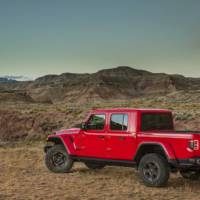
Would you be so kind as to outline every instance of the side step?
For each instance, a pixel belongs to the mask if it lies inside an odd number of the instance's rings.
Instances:
[[[74,161],[87,162],[103,163],[107,165],[117,166],[132,167],[136,167],[136,162],[134,161],[120,160],[104,159],[99,158],[87,157],[71,156]]]

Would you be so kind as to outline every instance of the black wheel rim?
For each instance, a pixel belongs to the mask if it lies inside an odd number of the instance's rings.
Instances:
[[[59,167],[64,165],[66,161],[66,157],[63,153],[59,152],[57,152],[53,154],[52,159],[52,163],[55,165],[53,166]]]
[[[149,162],[145,164],[143,168],[143,174],[146,180],[147,180],[152,183],[153,182],[159,178],[160,171],[159,169],[159,165],[158,167],[157,163],[153,162]]]

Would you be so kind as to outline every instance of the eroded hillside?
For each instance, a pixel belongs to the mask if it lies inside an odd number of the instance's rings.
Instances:
[[[188,96],[183,93],[182,95],[173,94],[173,95],[151,98],[138,98],[133,100],[127,101],[122,101],[114,102],[110,101],[98,103],[78,104],[60,103],[62,104],[16,103],[6,103],[0,104],[0,140],[6,141],[11,140],[21,140],[19,139],[28,140],[43,139],[49,134],[56,130],[73,127],[82,122],[87,115],[90,110],[94,108],[112,108],[116,107],[149,108],[164,108],[171,109],[174,114],[174,120],[176,129],[183,130],[200,130],[200,106],[199,99],[194,94],[192,99],[189,94]]]
[[[199,93],[200,79],[196,78],[189,78],[179,75],[170,75],[162,73],[153,73],[142,70],[138,70],[130,67],[123,66],[115,68],[103,70],[90,74],[78,74],[66,73],[59,75],[47,75],[39,78],[34,81],[22,82],[0,83],[0,101],[6,101],[6,96],[8,101],[21,101],[41,103],[59,103],[63,102],[83,104],[89,102],[99,102],[111,100],[111,101],[120,100],[128,100],[139,97],[151,97],[164,95],[176,92],[185,92],[194,91]]]

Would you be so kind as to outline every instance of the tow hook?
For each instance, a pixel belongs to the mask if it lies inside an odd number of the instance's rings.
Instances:
[[[197,165],[200,165],[200,159],[197,159],[196,161]]]

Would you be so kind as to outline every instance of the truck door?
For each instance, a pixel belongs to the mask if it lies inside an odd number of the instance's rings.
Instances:
[[[77,151],[77,155],[87,157],[104,158],[105,156],[106,145],[105,136],[105,130],[106,114],[104,113],[95,114],[97,113],[90,115],[88,122],[87,120],[86,128],[88,130],[82,130],[80,134],[79,143],[79,150]]]
[[[136,125],[136,114],[134,113],[110,113],[108,117],[108,127],[107,134],[106,139],[107,137],[106,152],[106,157],[110,159],[129,160],[133,160],[134,152],[135,154],[136,144],[136,130],[134,126]]]

